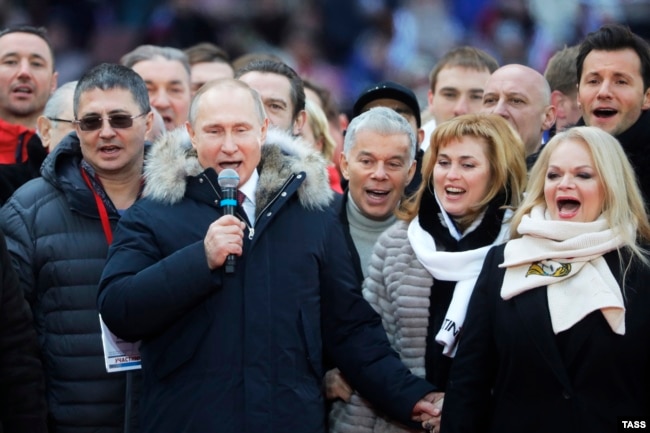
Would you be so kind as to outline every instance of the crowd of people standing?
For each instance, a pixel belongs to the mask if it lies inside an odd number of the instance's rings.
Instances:
[[[506,63],[476,46],[451,47],[430,72],[426,108],[407,84],[380,79],[354,94],[350,112],[341,109],[327,83],[305,76],[274,54],[249,53],[235,59],[219,46],[204,42],[184,48],[144,43],[121,55],[119,61],[94,64],[74,82],[61,83],[47,30],[22,24],[0,31],[0,239],[0,395],[0,431],[13,432],[287,432],[480,432],[613,431],[621,420],[650,420],[650,322],[644,313],[650,303],[647,284],[650,268],[646,143],[650,143],[650,44],[623,24],[606,24],[552,56],[543,74],[524,64]],[[138,345],[140,369],[114,372],[107,366],[103,323],[116,339]]]

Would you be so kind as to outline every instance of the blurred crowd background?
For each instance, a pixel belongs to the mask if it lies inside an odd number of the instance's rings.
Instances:
[[[521,63],[543,71],[550,56],[565,45],[575,45],[589,32],[608,22],[626,23],[641,36],[650,39],[650,0],[167,0],[0,0],[0,22],[3,27],[10,24],[27,23],[46,27],[54,45],[60,84],[78,78],[89,67],[101,62],[117,62],[123,54],[144,43],[185,48],[202,41],[210,41],[222,47],[233,60],[246,53],[271,53],[280,57],[301,75],[331,90],[342,110],[346,112],[363,87],[384,79],[397,81],[413,89],[420,100],[421,107],[425,107],[429,72],[443,53],[456,45],[467,44],[482,48],[497,58],[500,64]]]

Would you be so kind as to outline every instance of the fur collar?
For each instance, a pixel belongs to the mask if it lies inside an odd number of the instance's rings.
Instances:
[[[319,153],[309,149],[301,139],[292,137],[286,133],[275,129],[269,129],[265,143],[263,144],[261,161],[258,167],[260,177],[256,194],[257,209],[262,209],[285,183],[292,174],[306,173],[306,178],[297,191],[302,206],[311,209],[319,209],[328,205],[332,200],[334,195],[329,185],[326,162]],[[155,142],[147,156],[144,173],[146,184],[143,194],[153,200],[169,204],[177,203],[184,197],[187,184],[187,177],[200,175],[204,170],[199,164],[196,152],[193,148],[185,128],[178,128],[164,134]]]

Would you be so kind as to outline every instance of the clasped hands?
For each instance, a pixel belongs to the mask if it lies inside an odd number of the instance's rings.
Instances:
[[[413,421],[422,423],[422,428],[430,432],[437,432],[439,428],[444,397],[444,392],[433,392],[426,395],[415,404],[411,415]],[[350,400],[353,390],[337,368],[327,371],[325,378],[325,393],[327,399],[332,400],[339,398],[347,402]]]

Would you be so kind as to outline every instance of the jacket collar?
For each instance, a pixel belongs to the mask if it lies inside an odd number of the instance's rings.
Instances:
[[[262,155],[258,170],[260,178],[257,187],[255,200],[257,209],[263,208],[283,186],[292,175],[304,174],[306,178],[298,189],[298,196],[302,206],[309,209],[320,209],[330,204],[334,196],[329,184],[326,162],[320,154],[310,149],[301,139],[292,137],[286,133],[275,129],[270,129],[262,149]],[[179,128],[162,135],[154,144],[145,161],[145,189],[143,195],[152,200],[168,204],[178,203],[185,195],[189,178],[199,176],[205,171],[199,163],[195,149],[192,147],[189,136],[184,128]]]

